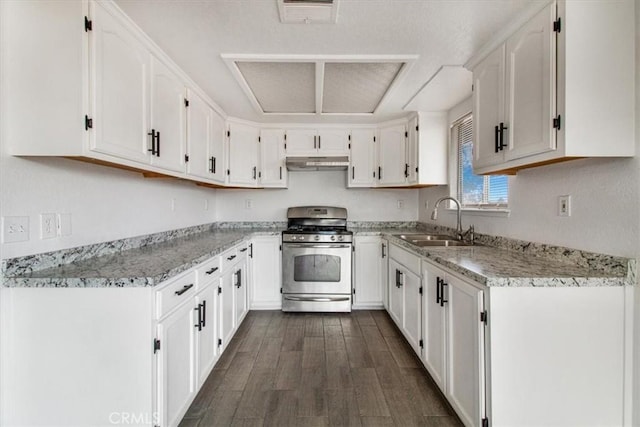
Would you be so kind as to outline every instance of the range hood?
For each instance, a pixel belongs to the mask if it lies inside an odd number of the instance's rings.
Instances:
[[[325,157],[313,156],[315,157],[287,157],[286,162],[286,166],[288,170],[293,171],[310,170],[314,171],[335,170],[346,170],[349,165],[349,160],[347,156]]]

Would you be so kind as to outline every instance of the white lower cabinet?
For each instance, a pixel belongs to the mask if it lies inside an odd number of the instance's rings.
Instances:
[[[196,393],[195,376],[195,344],[194,309],[192,304],[185,303],[178,310],[158,322],[157,331],[159,347],[157,352],[158,382],[160,386],[158,390],[159,416],[160,425],[173,426],[178,425],[182,417],[188,408]]]
[[[250,287],[249,294],[250,308],[259,310],[270,309],[281,309],[282,305],[282,300],[280,291],[282,279],[281,266],[281,253],[280,249],[281,241],[281,236],[280,234],[269,236],[257,236],[252,239],[249,248],[249,253]]]
[[[423,260],[422,275],[425,290],[423,321],[425,348],[422,361],[464,424],[470,426],[481,426],[486,415],[485,394],[485,329],[484,292],[479,285],[473,285]]]
[[[393,244],[390,248],[390,255],[388,271],[389,279],[389,313],[415,352],[421,357],[422,337],[422,290],[420,274],[420,258]]]
[[[386,261],[382,240],[380,236],[355,236],[354,240],[353,295],[353,309],[373,309],[383,307],[383,294],[386,287],[386,270],[384,270],[383,265]]]

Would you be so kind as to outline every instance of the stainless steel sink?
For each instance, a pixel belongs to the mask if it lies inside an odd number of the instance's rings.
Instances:
[[[393,236],[399,238],[412,244],[421,247],[437,247],[460,246],[472,246],[472,244],[464,241],[458,240],[453,237],[445,235],[427,234],[399,234]]]
[[[410,243],[420,247],[439,247],[460,246],[472,246],[472,244],[470,243],[458,240],[419,240]]]
[[[427,241],[448,240],[453,240],[454,238],[450,236],[445,235],[425,234],[400,234],[394,236],[409,242],[420,241]]]

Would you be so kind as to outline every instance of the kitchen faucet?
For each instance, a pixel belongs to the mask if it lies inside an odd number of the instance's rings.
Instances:
[[[437,200],[431,215],[431,220],[437,220],[437,210],[440,203],[445,200],[450,200],[456,203],[457,209],[457,219],[456,234],[458,239],[464,241],[467,236],[469,236],[469,240],[473,245],[474,239],[474,227],[472,224],[467,231],[463,232],[462,230],[461,217],[461,207],[460,203],[455,197],[446,196]]]

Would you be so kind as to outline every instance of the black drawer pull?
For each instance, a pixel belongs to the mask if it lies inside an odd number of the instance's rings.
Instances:
[[[177,295],[179,296],[183,294],[193,287],[194,285],[192,284],[188,284],[190,285],[185,285],[183,288],[178,291],[175,291],[175,295]]]
[[[233,255],[229,257],[227,257],[227,260],[232,260],[237,257],[235,256],[237,255]]]
[[[212,267],[211,269],[206,271],[205,274],[210,275],[214,273],[214,272],[218,270],[218,267]]]
[[[246,252],[247,250],[247,248],[242,248],[244,249],[240,249],[240,252]]]

